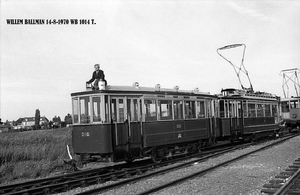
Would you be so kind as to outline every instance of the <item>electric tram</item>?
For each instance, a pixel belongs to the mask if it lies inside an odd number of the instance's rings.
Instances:
[[[282,118],[286,126],[290,128],[290,129],[295,128],[299,128],[300,124],[300,95],[299,97],[300,91],[300,83],[298,77],[299,72],[300,74],[300,70],[297,68],[294,68],[290,69],[286,69],[281,71],[280,73],[283,77],[282,90],[283,88],[284,97],[281,101],[281,108]],[[294,88],[295,92],[295,95],[293,96],[289,94],[290,90],[290,88]]]
[[[80,92],[72,93],[73,124],[72,139],[74,153],[81,156],[81,160],[103,160],[115,162],[120,161],[131,161],[139,158],[150,157],[155,161],[174,156],[187,153],[191,151],[197,151],[203,146],[213,144],[218,134],[218,125],[216,119],[216,110],[217,96],[202,92],[197,89],[188,91],[180,90],[177,86],[172,89],[167,89],[161,88],[159,84],[154,87],[142,87],[136,82],[131,86],[106,86],[99,90],[95,91],[88,89]]]
[[[286,126],[291,128],[295,128],[300,126],[300,97],[291,97],[289,98],[283,98],[281,101],[281,110],[282,118],[285,123]]]
[[[249,141],[254,139],[258,139],[261,137],[272,136],[272,135],[276,136],[279,132],[279,125],[280,121],[279,112],[279,106],[280,98],[277,96],[269,93],[261,92],[250,92],[246,90],[234,89],[223,89],[221,94],[219,95],[220,131],[223,136],[228,137],[231,142],[238,140],[245,140]]]
[[[217,49],[218,54],[232,65],[241,83],[240,73],[245,73],[250,83],[250,88],[246,88],[241,84],[241,89],[223,89],[219,95],[214,95],[207,92],[200,92],[198,88],[191,90],[179,90],[178,85],[171,89],[163,88],[158,84],[154,87],[142,87],[136,82],[131,86],[105,86],[104,82],[100,82],[100,90],[95,91],[88,87],[83,91],[71,93],[73,121],[72,142],[74,154],[81,156],[81,161],[86,162],[94,160],[102,160],[115,162],[122,161],[130,162],[136,159],[149,157],[155,162],[171,157],[199,151],[204,146],[214,145],[219,140],[229,140],[233,142],[237,140],[251,140],[262,137],[278,134],[279,128],[279,106],[280,98],[275,95],[263,92],[254,92],[248,73],[243,64],[246,45],[242,44],[234,44]],[[236,66],[219,52],[219,51],[244,47],[241,67]]]

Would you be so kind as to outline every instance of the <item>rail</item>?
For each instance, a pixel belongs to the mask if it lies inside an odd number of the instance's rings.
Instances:
[[[180,164],[176,166],[157,171],[142,175],[138,177],[133,178],[117,183],[112,184],[111,186],[97,187],[93,189],[76,194],[78,195],[85,195],[98,193],[102,193],[102,192],[114,189],[139,181],[163,174],[192,165],[195,163],[201,162],[211,158],[216,157],[229,152],[240,149],[244,147],[250,146],[254,144],[259,144],[257,143],[248,143],[248,144],[241,146],[239,146],[212,154],[209,155],[201,158],[184,163]],[[257,150],[238,157],[235,159],[228,161],[222,163],[218,165],[202,171],[195,173],[192,175],[174,180],[166,184],[161,185],[154,188],[148,189],[148,190],[141,193],[139,194],[150,194],[171,186],[172,186],[185,181],[191,178],[198,176],[204,175],[204,174],[214,170],[217,168],[238,160],[243,158],[254,153],[268,148],[281,143],[295,136],[299,136],[297,135],[299,134],[284,138],[280,139],[282,140],[277,141],[271,145],[266,146]],[[169,162],[165,162],[168,163],[169,165]]]
[[[269,183],[264,185],[262,190],[261,191],[262,193],[267,194],[277,195],[294,194],[300,194],[300,158],[299,158],[291,165],[284,171],[277,175],[274,180],[269,181]]]

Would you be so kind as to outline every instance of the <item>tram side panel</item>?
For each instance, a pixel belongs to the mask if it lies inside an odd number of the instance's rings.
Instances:
[[[128,147],[128,127],[126,123],[114,123],[113,125],[112,123],[112,128],[113,136],[112,140],[113,148],[114,161],[119,161],[120,159],[123,160],[127,158],[127,155],[126,150],[128,153],[129,148]]]
[[[192,140],[207,139],[209,138],[209,119],[201,119],[197,120],[186,120],[185,123],[185,135],[187,140],[190,141]]]
[[[142,146],[142,140],[141,123],[139,122],[135,122],[130,124],[130,133],[129,142],[132,148],[138,148]]]
[[[111,143],[112,137],[111,128],[109,124],[105,125],[79,125],[73,126],[72,136],[72,140],[74,152],[76,154],[105,154],[112,153],[113,149],[112,142]]]
[[[216,119],[215,117],[213,123],[215,124],[213,128],[214,128],[214,132],[216,132],[214,134],[216,138],[222,137],[221,136],[222,134],[220,126],[220,119],[217,117]]]
[[[115,140],[114,139],[115,146],[115,150],[126,150],[126,148],[128,141],[128,128],[126,123],[117,123],[112,126],[114,130]]]
[[[230,126],[230,118],[219,118],[220,137],[226,137],[231,135]]]
[[[174,143],[175,135],[173,128],[174,128],[174,124],[173,121],[162,121],[158,122],[156,121],[154,122],[146,122],[143,124],[144,136],[144,147],[148,147],[155,146],[165,145],[169,144]]]
[[[273,117],[257,117],[253,118],[244,118],[244,134],[253,133],[257,133],[267,131],[277,130],[278,128],[278,124],[275,123],[275,118]]]
[[[208,123],[208,119],[202,119],[198,120],[174,121],[170,121],[148,122],[144,123],[143,130],[144,128],[144,147],[148,147],[159,146],[163,145],[180,143],[199,140],[204,139],[208,139],[209,133],[208,129],[209,127]]]

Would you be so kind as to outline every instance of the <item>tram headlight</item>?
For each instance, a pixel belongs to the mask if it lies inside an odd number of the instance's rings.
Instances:
[[[174,88],[177,92],[179,90],[179,86],[174,86]]]
[[[161,85],[160,84],[156,84],[155,87],[157,89],[160,91]]]
[[[138,88],[139,87],[139,83],[138,82],[134,82],[133,85],[133,87],[137,87]]]

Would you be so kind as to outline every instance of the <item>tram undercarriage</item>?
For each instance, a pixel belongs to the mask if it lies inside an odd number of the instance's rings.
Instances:
[[[158,146],[143,148],[133,148],[128,151],[124,150],[117,150],[113,153],[107,154],[80,154],[76,156],[78,156],[77,161],[81,162],[81,164],[85,164],[91,162],[117,162],[126,161],[128,164],[135,160],[145,158],[151,158],[153,162],[157,163],[164,159],[169,159],[178,156],[180,156],[192,153],[200,152],[203,147],[211,146],[216,141],[210,138],[208,139],[203,139],[195,141],[177,144],[166,145]]]

